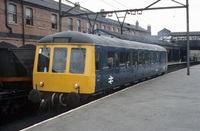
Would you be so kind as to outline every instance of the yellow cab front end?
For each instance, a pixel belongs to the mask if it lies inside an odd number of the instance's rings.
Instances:
[[[35,92],[38,93],[33,93],[30,99],[38,99],[32,101],[40,101],[44,98],[48,98],[54,101],[54,99],[65,99],[59,97],[64,97],[65,94],[73,93],[78,94],[89,94],[94,93],[95,89],[95,48],[93,44],[73,43],[41,43],[37,45],[34,65],[33,76],[33,87]],[[34,96],[39,96],[38,98]]]

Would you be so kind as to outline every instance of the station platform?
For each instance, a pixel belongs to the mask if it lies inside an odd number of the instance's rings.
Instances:
[[[78,108],[55,117],[32,126],[23,130],[36,131],[34,130],[43,131],[64,131],[62,130],[77,131],[79,130],[84,131],[186,131],[190,130],[195,131],[199,131],[200,127],[200,83],[199,85],[200,77],[200,65],[190,67],[190,75],[188,76],[185,69],[180,70],[148,81],[143,82],[118,92],[111,95]]]

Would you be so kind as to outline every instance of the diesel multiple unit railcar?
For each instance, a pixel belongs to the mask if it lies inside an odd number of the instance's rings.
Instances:
[[[33,89],[29,95],[29,99],[34,102],[40,102],[44,103],[47,99],[53,104],[59,101],[62,105],[73,104],[78,104],[80,100],[81,96],[98,93],[99,92],[135,81],[159,74],[165,73],[167,69],[166,56],[166,49],[160,46],[125,40],[94,35],[77,32],[61,32],[42,38],[37,45],[33,73]]]

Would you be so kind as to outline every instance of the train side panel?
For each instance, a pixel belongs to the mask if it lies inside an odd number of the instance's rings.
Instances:
[[[110,47],[97,46],[95,47],[96,53],[96,62],[96,66],[98,66],[98,70],[96,70],[96,85],[95,92],[101,91],[106,89],[115,87],[141,79],[160,74],[165,73],[167,68],[166,65],[166,52],[162,51],[138,50],[122,48]]]

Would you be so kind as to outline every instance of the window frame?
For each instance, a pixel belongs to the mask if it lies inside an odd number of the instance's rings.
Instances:
[[[51,25],[52,29],[57,29],[57,24],[58,26],[57,21],[57,15],[55,14],[51,14]],[[55,18],[55,22],[54,23],[53,16]]]
[[[98,29],[98,24],[95,24],[94,27],[95,30]]]
[[[80,32],[81,32],[81,20],[77,20],[76,23],[77,27],[77,31]]]
[[[55,47],[53,53],[52,68],[52,73],[64,73],[66,72],[67,58],[68,48],[64,47]],[[63,53],[65,53],[64,55],[62,54],[61,53],[62,50],[66,52]],[[62,56],[62,58],[57,56],[60,56],[58,55]],[[60,60],[60,61],[58,60],[59,58]],[[58,52],[60,53],[57,53]],[[63,58],[65,59],[62,59]]]
[[[126,67],[126,53],[122,51],[121,53],[120,51],[120,58],[119,63],[120,67]]]
[[[114,69],[116,65],[115,62],[116,56],[114,51],[107,51],[107,65],[108,69]],[[112,58],[112,65],[110,67],[109,64],[110,66],[109,61],[110,63],[109,59],[110,58]],[[109,57],[109,56],[110,56],[111,57]]]
[[[51,48],[49,47],[40,47],[38,53],[37,69],[37,72],[49,72],[50,62],[51,52]],[[48,54],[45,54],[46,53]],[[44,66],[45,65],[47,66]],[[41,68],[42,67],[44,68]]]
[[[119,32],[119,28],[116,28],[116,32]]]
[[[138,52],[138,65],[143,65],[144,53],[142,52]]]
[[[87,49],[85,48],[77,48],[73,47],[75,48],[71,48],[70,59],[70,61],[69,66],[70,64],[69,69],[69,73],[72,74],[83,74],[85,73],[86,61],[86,57]],[[72,55],[75,55],[71,53],[76,53],[72,51],[74,50],[75,51],[81,51],[82,54],[84,59],[83,58],[84,62],[83,60],[84,63],[83,64],[78,62],[81,62],[79,58],[79,61],[71,61],[74,60],[78,60],[73,58],[75,57],[80,58],[80,55],[79,57],[75,56]],[[73,66],[75,65],[76,67]]]
[[[89,22],[87,22],[87,33],[90,34],[91,32],[91,27]]]
[[[9,23],[13,23],[16,24],[17,22],[17,6],[15,4],[9,3],[8,6],[8,17]],[[10,6],[14,7],[13,10],[14,10],[13,12],[10,8],[12,7]],[[12,18],[12,19],[11,20],[11,18]]]
[[[104,25],[102,25],[102,29],[104,29],[105,31],[106,27],[105,25]]]
[[[130,66],[136,66],[136,52],[132,51],[130,54]]]
[[[112,31],[115,32],[115,28],[113,27],[112,26]]]
[[[73,19],[72,18],[68,18],[68,31],[73,31]]]
[[[25,14],[26,15],[26,25],[33,26],[33,9],[32,8],[26,7],[26,10],[25,11],[26,11],[26,14]],[[27,15],[27,10],[30,10],[30,14],[29,15]],[[29,16],[30,15],[30,16]]]

